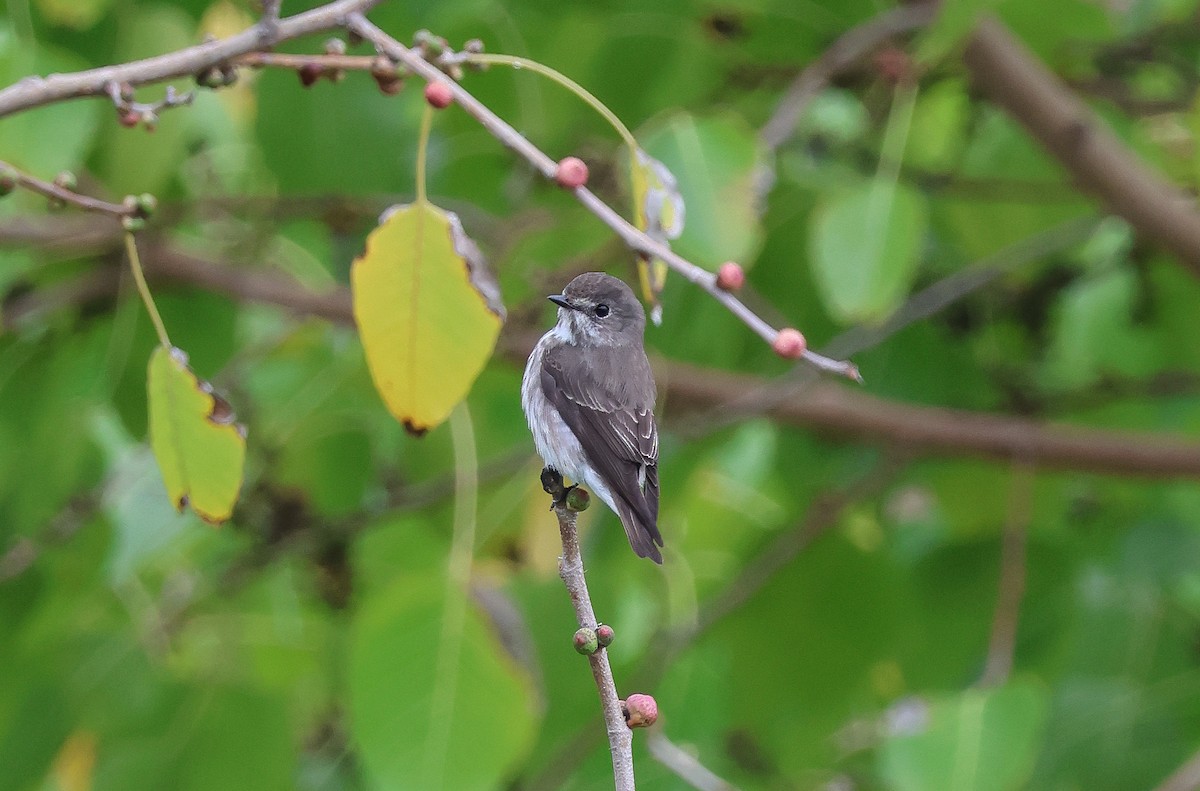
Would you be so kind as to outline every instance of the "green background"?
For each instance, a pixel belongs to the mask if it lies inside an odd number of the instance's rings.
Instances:
[[[215,265],[295,280],[316,292],[341,286],[381,208],[412,199],[420,84],[388,98],[361,72],[303,90],[295,74],[272,69],[163,115],[155,133],[121,127],[105,101],[77,100],[0,119],[0,157],[44,179],[71,167],[84,193],[114,199],[148,190],[161,198],[144,256],[171,339],[234,405],[249,431],[246,479],[234,520],[217,530],[172,510],[146,443],[145,367],[156,338],[123,267],[112,220],[46,211],[44,199],[17,193],[0,206],[0,789],[601,789],[613,786],[596,693],[585,661],[572,651],[573,611],[556,575],[557,539],[518,402],[523,349],[553,318],[545,299],[576,272],[602,268],[633,280],[630,257],[593,216],[530,171],[456,107],[437,114],[430,147],[429,199],[458,213],[497,271],[510,315],[500,349],[468,397],[481,475],[480,507],[469,590],[447,581],[456,461],[447,426],[412,439],[385,412],[351,328],[154,274],[179,250]],[[1200,746],[1200,488],[1194,479],[1150,474],[1126,477],[910,447],[896,434],[810,430],[686,398],[686,382],[662,382],[661,527],[668,548],[663,568],[633,556],[614,516],[598,507],[584,521],[584,552],[598,616],[617,630],[610,654],[620,691],[655,695],[660,725],[634,734],[637,775],[644,788],[686,788],[648,749],[665,736],[740,789],[1154,789]],[[916,290],[1000,259],[1005,271],[928,318],[881,336],[853,356],[881,410],[912,404],[1194,440],[1200,431],[1200,281],[1086,196],[1014,120],[973,92],[959,53],[973,14],[988,7],[1093,106],[1129,148],[1187,191],[1199,186],[1197,0],[955,2],[935,27],[892,45],[923,59],[914,93],[896,89],[879,60],[866,56],[816,96],[788,141],[772,153],[757,138],[793,78],[839,35],[891,7],[871,0],[390,2],[370,18],[404,42],[419,28],[541,61],[570,75],[612,108],[678,177],[689,211],[677,250],[708,269],[734,258],[748,267],[747,301],[774,324],[799,326],[817,349],[851,327],[880,325]],[[254,23],[250,3],[203,0],[10,0],[0,27],[0,82],[154,55]],[[499,68],[468,74],[463,85],[553,157],[585,157],[597,193],[628,213],[620,140],[568,92],[531,74]],[[715,301],[675,276],[664,291],[664,325],[646,331],[652,358],[775,378],[789,369]],[[994,621],[1012,615],[1016,634],[994,640]],[[1001,592],[1022,594],[1019,610],[996,610]],[[280,48],[320,53],[321,37]],[[1011,654],[1012,672],[984,672]],[[285,16],[316,4],[286,0]],[[1048,252],[1020,253],[1035,236]]]

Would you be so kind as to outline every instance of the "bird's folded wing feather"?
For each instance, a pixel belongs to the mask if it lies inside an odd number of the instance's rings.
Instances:
[[[631,370],[617,370],[616,355],[606,354],[604,349],[576,350],[584,355],[583,364],[564,367],[559,349],[544,354],[541,378],[544,393],[579,440],[591,463],[613,490],[614,495],[622,498],[649,529],[660,547],[663,542],[656,526],[658,506],[658,436],[653,412],[654,386],[652,374],[644,357],[639,355]]]

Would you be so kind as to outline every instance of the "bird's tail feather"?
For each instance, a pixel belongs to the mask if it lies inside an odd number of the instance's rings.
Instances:
[[[629,504],[618,498],[617,503],[617,511],[632,549],[640,557],[648,557],[656,563],[661,565],[663,561],[659,547],[663,546],[663,541],[655,523],[646,519],[647,514],[638,514]]]

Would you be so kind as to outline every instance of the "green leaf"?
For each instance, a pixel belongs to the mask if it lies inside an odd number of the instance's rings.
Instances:
[[[928,65],[944,58],[952,51],[959,47],[974,30],[979,16],[998,5],[1001,0],[948,0],[939,5],[937,16],[918,38],[916,49],[916,58],[920,63]]]
[[[888,739],[879,751],[880,771],[888,787],[901,791],[925,791],[930,788],[950,791],[1006,791],[1020,787],[1031,771],[1048,707],[1044,691],[1030,684],[1017,682],[995,689],[970,689],[958,695],[934,700],[918,715],[924,721]]]
[[[354,313],[372,378],[389,411],[410,430],[420,433],[441,423],[465,396],[492,353],[505,315],[499,292],[474,242],[466,236],[456,215],[426,203],[393,207],[368,237],[365,253],[354,261],[351,272]]]
[[[907,136],[904,162],[911,167],[938,173],[950,172],[964,149],[967,127],[970,117],[970,103],[964,82],[959,80],[945,80],[924,91],[916,101],[911,127]]]
[[[1145,376],[1158,368],[1162,353],[1148,332],[1132,322],[1138,290],[1137,278],[1130,270],[1118,269],[1085,279],[1071,285],[1060,298],[1044,370],[1044,378],[1050,387],[1078,388],[1088,386],[1106,373],[1133,377]]]
[[[816,283],[831,314],[843,322],[878,321],[886,317],[907,295],[916,271],[928,221],[926,202],[922,195],[906,185],[881,177],[839,195],[817,206],[811,216],[810,255]]]
[[[534,736],[536,698],[527,675],[519,669],[469,602],[462,632],[452,640],[443,640],[444,613],[450,605],[441,575],[410,575],[370,597],[360,609],[352,628],[349,699],[352,731],[367,773],[379,787],[397,791],[444,788],[462,791],[496,788],[525,757]],[[438,650],[444,643],[457,645],[456,652]]]
[[[42,14],[50,23],[82,30],[90,29],[107,12],[114,0],[37,0],[37,5]]]
[[[148,386],[150,441],[171,501],[180,511],[187,504],[204,520],[216,524],[228,519],[236,502],[241,485],[245,454],[244,428],[237,424],[230,405],[213,391],[211,385],[198,379],[188,366],[186,354],[179,349],[160,346],[153,352],[149,365]]]
[[[60,170],[78,168],[93,145],[95,132],[102,107],[100,102],[72,101],[56,103],[12,115],[0,123],[0,151],[4,160],[46,179],[51,179]],[[4,21],[0,21],[0,84],[11,85],[32,74],[45,74],[76,71],[85,68],[87,64],[68,53],[19,39]]]

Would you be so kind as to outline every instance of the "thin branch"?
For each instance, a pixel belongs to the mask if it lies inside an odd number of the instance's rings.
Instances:
[[[256,68],[265,68],[269,67],[296,70],[313,64],[324,69],[346,71],[371,71],[379,67],[380,58],[372,56],[325,54],[299,54],[264,52],[251,52],[234,59],[235,65]]]
[[[554,497],[553,509],[558,520],[563,549],[558,572],[569,593],[580,628],[596,629],[598,624],[587,587],[576,525],[577,514],[566,505],[562,477],[548,469],[543,474],[544,484],[550,472],[551,483],[545,487]],[[617,791],[634,791],[632,745],[632,730],[627,726],[620,699],[615,686],[606,648],[600,647],[588,657],[594,679],[600,696],[610,749]]]
[[[900,471],[903,461],[898,459],[886,459],[841,490],[824,495],[813,502],[801,521],[790,529],[782,532],[742,568],[741,572],[718,594],[704,603],[694,621],[669,631],[663,629],[647,643],[655,649],[645,655],[634,684],[643,687],[654,686],[669,667],[709,629],[745,604],[821,535],[836,525],[846,508],[876,494],[888,485]],[[581,729],[573,735],[537,775],[526,784],[527,791],[547,791],[564,787],[570,775],[594,746],[597,737],[592,729]]]
[[[1200,750],[1190,756],[1181,766],[1153,790],[1155,791],[1197,791],[1200,787]]]
[[[358,14],[352,14],[348,20],[347,27],[366,40],[373,42],[378,50],[425,80],[443,82],[450,90],[456,103],[475,119],[494,137],[524,159],[547,180],[554,180],[557,163],[439,69]],[[677,274],[707,292],[769,344],[773,344],[779,333],[731,293],[716,287],[716,275],[677,255],[666,245],[652,238],[627,221],[617,212],[583,185],[571,190],[580,203],[613,231],[633,252],[662,259]],[[831,360],[807,350],[803,358],[817,368],[856,380],[860,378],[856,367],[850,362]]]
[[[1034,138],[1067,169],[1080,186],[1103,201],[1112,212],[1126,219],[1142,236],[1155,241],[1175,254],[1184,265],[1200,277],[1200,216],[1193,199],[1145,166],[1105,124],[996,19],[982,20],[962,56],[976,86],[1023,125]]]
[[[264,47],[264,42],[276,43],[342,26],[350,13],[367,11],[382,0],[337,0],[326,5],[285,19],[273,20],[268,16],[253,27],[226,39],[204,43],[178,51],[139,61],[78,72],[26,78],[0,91],[0,119],[19,111],[67,99],[107,95],[110,84],[137,86],[197,74]]]
[[[648,735],[647,744],[652,757],[697,791],[740,791],[737,787],[729,783],[705,767],[697,758],[668,739],[659,729],[655,729]]]
[[[1009,678],[1013,666],[1021,600],[1024,594],[1026,579],[1026,544],[1032,509],[1034,468],[1017,461],[1013,466],[1007,516],[1002,535],[1001,565],[996,606],[994,612],[985,667],[979,682],[982,687],[1002,684]]]
[[[790,138],[812,100],[826,87],[833,77],[856,63],[890,38],[922,28],[932,20],[937,11],[938,2],[919,2],[897,7],[879,15],[848,31],[840,37],[796,77],[777,106],[775,112],[760,132],[760,138],[771,151],[777,149]]]
[[[61,204],[68,204],[83,210],[117,217],[134,216],[137,212],[136,207],[113,203],[85,196],[59,184],[42,180],[26,173],[6,162],[0,161],[0,177],[7,176],[13,179],[16,186],[41,195]]]
[[[262,15],[259,27],[259,42],[262,47],[272,47],[279,39],[279,30],[282,0],[262,0]]]

